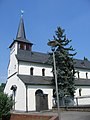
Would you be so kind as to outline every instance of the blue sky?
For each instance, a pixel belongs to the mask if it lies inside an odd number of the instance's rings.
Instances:
[[[64,29],[65,29],[65,33],[69,39],[72,39],[71,45],[76,49],[77,55],[74,57],[82,60],[85,55],[90,61],[90,52],[89,54],[90,48],[90,4],[90,0],[0,0],[0,83],[5,82],[7,78],[7,68],[9,60],[9,49],[8,47],[16,37],[18,27],[20,19],[20,15],[21,15],[20,11],[23,10],[24,10],[24,21],[26,33],[26,36],[33,44],[34,42],[33,51],[44,52],[46,53],[50,51],[50,47],[47,46],[48,39],[53,39],[53,36],[57,27],[60,26]]]

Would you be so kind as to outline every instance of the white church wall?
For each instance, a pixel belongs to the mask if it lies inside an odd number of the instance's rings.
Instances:
[[[80,78],[86,78],[86,72],[82,71],[80,71],[79,76],[80,74]]]
[[[90,88],[87,86],[78,86],[75,92],[75,105],[76,103],[76,97],[78,100],[78,105],[90,105]],[[79,90],[80,88],[81,90],[81,95],[80,97]]]
[[[75,78],[78,78],[78,74],[76,72],[75,74]]]
[[[14,53],[15,54],[17,54],[18,46],[18,44],[19,43],[15,42],[10,49],[10,55]]]
[[[8,77],[12,75],[13,74],[18,71],[18,62],[16,58],[15,54],[17,54],[17,43],[16,43],[11,47],[10,54],[10,59],[8,67]]]
[[[38,89],[41,89],[42,90],[44,94],[48,94],[48,108],[51,109],[52,109],[53,104],[52,101],[53,91],[52,87],[48,86],[32,86],[34,85],[28,87],[28,111],[35,111],[36,110],[36,106],[35,93]]]
[[[90,79],[90,70],[87,71],[88,75],[88,79]]]
[[[87,78],[90,79],[90,70],[82,69],[77,69],[75,70],[79,72],[79,78],[87,79],[86,78],[86,72],[87,74]],[[78,73],[75,73],[75,77],[78,78]]]
[[[4,92],[5,93],[9,95],[9,96],[14,95],[13,92],[13,90],[11,90],[12,85],[16,85],[17,87],[15,98],[15,110],[25,111],[26,109],[26,100],[25,95],[26,97],[26,91],[25,93],[26,89],[24,84],[19,78],[18,80],[17,74],[9,78],[5,87]],[[14,96],[13,97],[14,99]]]
[[[21,82],[20,78],[18,82],[17,90],[16,103],[15,107],[17,107],[14,109],[22,111],[26,111],[26,88],[23,82]]]
[[[19,74],[30,75],[30,68],[33,67],[33,75],[42,76],[42,69],[45,69],[45,76],[52,76],[52,72],[50,71],[52,71],[52,67],[48,65],[42,64],[33,63],[25,62],[20,62],[19,65]]]

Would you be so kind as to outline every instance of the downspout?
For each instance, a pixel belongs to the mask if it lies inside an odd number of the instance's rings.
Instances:
[[[26,85],[26,112],[28,112],[28,85]]]
[[[15,110],[15,103],[16,99],[15,101],[15,95],[16,91],[13,91],[14,99],[14,112]]]
[[[17,72],[19,75],[19,61],[18,59],[18,65]]]

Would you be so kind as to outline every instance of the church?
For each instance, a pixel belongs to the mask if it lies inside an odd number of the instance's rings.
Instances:
[[[16,37],[9,47],[10,49],[10,56],[8,68],[8,76],[6,84],[4,91],[6,93],[10,96],[11,96],[15,103],[13,107],[14,110],[19,111],[27,111],[25,112],[32,111],[36,111],[52,109],[53,105],[54,105],[53,94],[53,88],[54,88],[51,83],[53,77],[52,70],[52,65],[48,64],[47,61],[49,57],[49,55],[44,53],[36,52],[32,51],[33,43],[27,39],[25,31],[23,16],[21,16]],[[75,76],[75,84],[76,88],[75,95],[74,104],[77,105],[90,105],[90,61],[86,60],[83,60],[75,59],[76,64],[75,65],[76,72]]]

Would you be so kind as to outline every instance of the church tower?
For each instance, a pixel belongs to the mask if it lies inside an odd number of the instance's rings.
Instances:
[[[20,23],[19,24],[17,33],[16,38],[11,44],[9,47],[10,49],[10,59],[8,69],[8,77],[12,76],[13,74],[18,73],[18,63],[16,62],[18,62],[16,58],[16,57],[20,51],[21,49],[23,53],[23,50],[25,52],[26,51],[30,51],[28,52],[32,51],[32,45],[33,45],[28,39],[27,41],[25,30],[23,16],[22,14],[20,18]]]
[[[32,46],[33,44],[29,41],[28,40],[25,33],[24,23],[23,16],[21,15],[17,33],[16,38],[11,44],[9,47],[10,49],[10,59],[8,67],[8,76],[6,85],[4,91],[6,93],[12,97],[15,103],[13,107],[14,110],[25,111],[34,111],[39,109],[40,108],[42,110],[51,109],[52,107],[52,90],[53,90],[51,85],[52,73],[52,66],[50,66],[47,62],[49,56],[48,55],[44,53],[36,52],[32,51]],[[37,98],[39,93],[42,93],[43,99],[43,103],[39,103],[39,107],[37,107],[38,105],[38,98]],[[44,104],[44,106],[40,106],[43,104]]]

